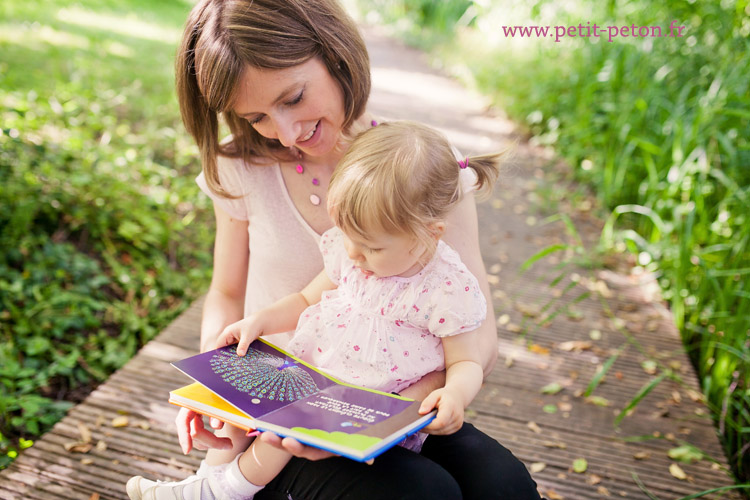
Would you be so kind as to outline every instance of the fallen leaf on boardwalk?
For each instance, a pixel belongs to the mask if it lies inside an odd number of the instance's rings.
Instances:
[[[703,453],[695,447],[688,445],[684,445],[677,447],[673,448],[668,451],[668,455],[671,459],[679,461],[685,463],[690,463],[694,461],[700,461],[703,457]]]
[[[654,375],[656,372],[657,366],[655,361],[651,360],[646,360],[641,363],[642,368],[645,372],[650,375]]]
[[[129,422],[129,420],[127,416],[121,416],[114,418],[111,422],[111,426],[114,427],[124,427],[128,426]]]
[[[650,458],[651,454],[650,452],[638,452],[633,455],[633,457],[637,460],[644,460]]]
[[[610,401],[605,398],[598,396],[590,396],[585,398],[585,402],[588,403],[593,404],[597,406],[604,407],[609,406],[611,405]]]
[[[93,464],[93,459],[89,458],[82,458],[80,461],[81,464],[85,466]]]
[[[673,463],[669,466],[669,470],[671,475],[678,479],[683,480],[687,479],[687,475],[679,466],[679,465]]]
[[[495,209],[500,209],[502,208],[504,204],[502,200],[498,199],[493,199],[491,202],[492,207]]]
[[[506,327],[507,330],[513,333],[520,333],[522,330],[520,326],[514,323],[509,323]]]
[[[503,267],[499,264],[496,263],[489,267],[489,273],[494,274],[498,274],[501,270],[502,268]]]
[[[540,391],[544,394],[556,394],[560,392],[563,388],[562,385],[556,382],[553,382],[543,387]]]
[[[557,413],[558,409],[559,408],[555,405],[551,404],[546,404],[548,405],[544,405],[542,409],[546,413],[553,414]]]
[[[74,453],[88,453],[93,447],[92,443],[76,442],[71,442],[69,443],[65,443],[63,446],[66,451]]]
[[[513,365],[515,357],[512,355],[513,354],[506,356],[505,362],[505,366],[508,368],[509,368]]]
[[[558,349],[569,352],[571,351],[578,352],[585,350],[591,349],[592,345],[593,345],[591,341],[567,341],[569,342],[564,342],[557,345]]]
[[[150,430],[150,425],[148,421],[144,420],[139,420],[135,425],[144,430]]]
[[[91,433],[89,429],[86,425],[82,423],[78,423],[77,427],[81,436],[81,441],[85,443],[89,443],[92,441],[92,437]]]
[[[703,400],[703,395],[700,393],[691,389],[687,389],[687,393],[691,400],[695,402],[702,402]]]
[[[560,410],[566,412],[568,412],[572,410],[572,404],[570,403],[564,402],[560,402],[556,404]]]
[[[569,320],[574,321],[579,321],[583,320],[584,316],[584,314],[580,311],[576,309],[570,309],[566,312],[566,316]]]
[[[537,473],[542,471],[547,467],[546,463],[540,462],[535,462],[530,465],[530,471],[533,473]]]
[[[100,495],[97,493],[93,493],[89,498],[89,500],[98,500],[100,499]]]
[[[503,326],[509,323],[511,317],[507,314],[502,314],[497,320],[498,327],[499,326]]]
[[[500,280],[498,276],[496,275],[490,274],[487,276],[487,280],[490,285],[498,285],[500,282]]]
[[[107,445],[105,441],[101,440],[99,440],[96,445],[96,450],[100,452],[106,451],[107,447]]]
[[[544,355],[549,355],[551,349],[543,347],[537,344],[531,344],[533,345],[529,346],[529,350],[534,353]]]
[[[554,490],[550,489],[549,488],[546,492],[546,496],[551,500],[564,500],[564,497],[563,497]]]
[[[500,401],[502,404],[509,407],[513,405],[513,401],[511,399],[507,398],[501,398]]]
[[[599,486],[597,489],[597,491],[600,495],[608,497],[611,497],[611,495],[607,488],[606,488],[603,486]]]
[[[540,306],[536,304],[528,304],[517,302],[515,305],[517,310],[525,316],[530,317],[536,317],[540,314],[541,310]]]
[[[540,434],[542,431],[540,427],[534,422],[533,421],[529,421],[527,424],[527,427],[535,433]]]
[[[544,443],[543,441],[543,446],[550,448],[555,448],[564,449],[568,448],[566,444],[562,442],[549,441],[545,441]]]
[[[671,395],[672,396],[672,400],[675,404],[679,405],[681,402],[681,396],[679,392],[677,391],[673,391]]]
[[[597,329],[594,329],[589,332],[589,337],[593,340],[600,340],[602,336],[602,335],[601,331]]]
[[[587,478],[586,480],[587,484],[594,485],[601,483],[602,479],[601,477],[595,474],[590,474]]]
[[[579,458],[573,461],[573,471],[577,473],[583,473],[587,470],[588,466],[587,461],[585,458]]]

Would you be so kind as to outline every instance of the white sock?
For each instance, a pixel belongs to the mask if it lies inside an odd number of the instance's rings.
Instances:
[[[219,471],[223,472],[229,465],[229,463],[224,463],[213,465],[209,465],[204,458],[204,460],[202,460],[198,469],[195,474],[197,476],[203,478],[203,477],[208,478],[211,474]]]
[[[223,487],[233,498],[248,500],[253,498],[255,494],[262,490],[265,486],[259,486],[252,483],[245,478],[239,467],[239,459],[242,454],[238,454],[225,471],[223,475],[224,482]]]

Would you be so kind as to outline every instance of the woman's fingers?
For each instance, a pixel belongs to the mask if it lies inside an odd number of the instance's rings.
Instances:
[[[231,439],[218,437],[204,427],[203,421],[203,417],[198,413],[182,408],[179,413],[175,421],[181,448],[184,454],[188,454],[193,448],[204,450],[210,448],[225,449],[231,449],[232,445]],[[220,427],[224,425],[219,421]]]
[[[190,421],[198,415],[194,412],[185,408],[181,408],[176,418],[175,423],[177,430],[179,442],[182,450],[184,454],[188,454],[191,450],[193,445],[191,435],[190,437],[191,427]]]
[[[217,436],[212,432],[206,429],[203,424],[202,419],[196,419],[191,422],[191,433],[190,435],[195,449],[206,450],[211,448],[223,450],[228,450],[232,448],[232,442],[230,438]]]

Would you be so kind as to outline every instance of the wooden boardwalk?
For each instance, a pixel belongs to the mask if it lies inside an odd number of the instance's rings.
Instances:
[[[649,498],[638,482],[660,499],[672,499],[732,483],[708,412],[700,400],[698,383],[667,311],[653,296],[654,284],[636,274],[566,268],[559,284],[549,285],[558,273],[556,257],[543,259],[521,276],[518,267],[530,256],[551,243],[568,241],[563,223],[540,225],[540,191],[550,189],[548,153],[521,142],[516,147],[514,170],[496,189],[494,197],[479,206],[481,245],[490,277],[498,322],[498,364],[467,413],[467,419],[511,449],[531,469],[542,493],[549,499]],[[177,410],[166,403],[169,390],[185,384],[188,380],[168,363],[197,352],[201,301],[197,301],[179,318],[30,448],[9,468],[0,473],[0,498],[9,500],[92,499],[127,499],[123,486],[130,476],[139,474],[162,479],[180,479],[194,471],[203,454],[181,455],[173,423]],[[514,140],[511,124],[486,112],[484,102],[426,66],[420,55],[374,33],[368,32],[374,75],[373,109],[384,116],[418,119],[442,128],[462,151],[478,152],[496,149]],[[663,368],[671,368],[682,382],[664,381],[616,428],[614,416]],[[668,457],[668,451],[682,444],[694,445],[715,459],[679,464]],[[596,223],[587,219],[585,207],[564,207],[583,235],[596,234]],[[582,394],[601,366],[615,353],[620,353],[591,399]],[[543,316],[567,305],[569,309],[542,326]],[[587,460],[586,471],[575,473],[573,465],[578,458]],[[589,290],[592,295],[574,304],[574,298]]]

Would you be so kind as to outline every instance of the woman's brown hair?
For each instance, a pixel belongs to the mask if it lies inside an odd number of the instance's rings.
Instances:
[[[220,184],[217,163],[217,155],[242,158],[265,157],[282,158],[286,153],[278,141],[265,138],[253,129],[246,120],[237,116],[232,109],[236,89],[246,67],[266,69],[284,69],[301,64],[314,57],[319,57],[331,75],[340,84],[344,98],[345,120],[343,126],[345,132],[364,111],[370,90],[369,57],[363,40],[354,22],[335,0],[201,0],[192,10],[186,24],[176,60],[176,85],[182,118],[188,132],[194,137],[201,153],[203,170],[209,188],[220,195],[232,197]],[[219,143],[219,117],[221,113],[233,137],[226,143]]]

